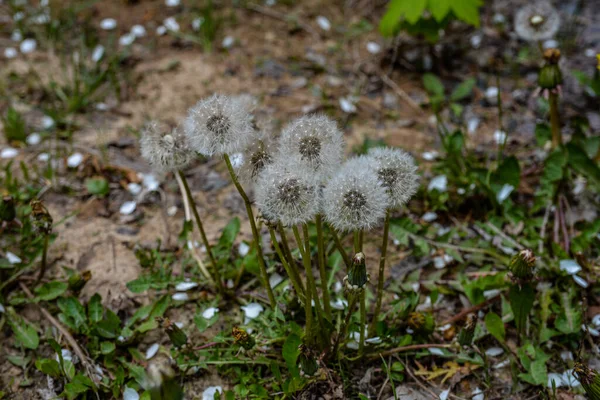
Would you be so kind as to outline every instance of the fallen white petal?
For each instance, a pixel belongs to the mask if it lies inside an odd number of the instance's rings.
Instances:
[[[600,327],[600,314],[596,314],[592,319],[592,324],[597,327]]]
[[[238,251],[239,255],[243,257],[247,255],[250,249],[250,246],[244,242],[241,242],[238,247]]]
[[[107,19],[103,19],[100,24],[100,27],[105,30],[111,30],[115,29],[117,25],[117,21],[115,19],[111,18],[105,18]]]
[[[194,288],[198,286],[198,283],[194,282],[179,282],[175,287],[176,290],[179,291],[186,291]]]
[[[318,16],[316,19],[316,21],[320,28],[326,31],[328,31],[331,29],[331,25],[329,21],[326,17],[322,16]]]
[[[122,215],[128,215],[132,214],[135,210],[137,206],[136,202],[134,201],[126,201],[121,205],[120,210],[119,210]]]
[[[27,136],[26,140],[27,144],[31,145],[32,146],[39,144],[41,141],[41,136],[39,133],[35,133],[35,132]]]
[[[7,252],[6,255],[6,257],[9,263],[12,264],[18,264],[22,262],[21,258],[11,252]]]
[[[54,119],[52,117],[45,115],[47,116],[42,117],[42,125],[43,129],[47,129],[46,130],[51,128],[54,127],[55,123]]]
[[[435,177],[430,181],[430,182],[428,186],[428,191],[437,190],[441,192],[445,192],[447,189],[447,182],[448,184],[447,177],[444,175],[440,175]]]
[[[487,356],[494,357],[498,356],[504,353],[504,351],[502,348],[498,347],[493,347],[486,350],[485,353]]]
[[[75,153],[68,157],[67,162],[68,167],[73,168],[75,168],[79,166],[83,160],[83,155],[80,153]]]
[[[565,384],[573,388],[581,386],[580,382],[577,378],[572,369],[570,369],[565,371],[562,375],[562,379]]]
[[[105,50],[104,46],[100,45],[97,45],[94,49],[92,55],[92,60],[97,63],[97,62],[101,60],[105,52]]]
[[[430,347],[429,352],[434,355],[443,356],[444,354],[443,350],[439,348],[431,348]]]
[[[222,47],[227,49],[232,47],[235,42],[235,40],[232,36],[228,36],[224,38],[222,42]]]
[[[142,180],[142,185],[149,191],[155,191],[159,189],[160,184],[156,177],[154,175],[150,174],[144,174]]]
[[[566,259],[564,260],[560,260],[559,265],[560,270],[567,272],[570,275],[574,275],[581,271],[582,267],[574,260],[570,259]]]
[[[119,38],[119,44],[122,46],[128,46],[132,44],[135,40],[136,36],[134,34],[130,33],[124,35]]]
[[[174,7],[180,5],[180,0],[165,0],[165,2],[166,6],[170,7]]]
[[[205,310],[204,310],[202,314],[203,318],[208,319],[209,319],[213,318],[215,314],[219,311],[219,308],[214,307],[210,307]]]
[[[340,106],[343,111],[347,113],[355,113],[357,110],[356,106],[347,98],[340,98],[339,101]]]
[[[180,28],[178,23],[174,17],[168,17],[170,18],[166,18],[163,22],[164,27],[168,30],[173,31],[179,31]]]
[[[482,36],[480,35],[473,35],[470,40],[471,44],[473,48],[477,49],[480,47],[482,40]]]
[[[140,398],[139,394],[132,388],[126,387],[123,393],[123,400],[139,400]]]
[[[18,53],[16,49],[12,47],[9,47],[4,50],[4,54],[5,58],[9,59],[14,58],[18,55]]]
[[[200,17],[199,18],[195,18],[192,22],[192,29],[195,31],[199,31],[200,28],[204,22],[204,18]]]
[[[334,284],[334,285],[333,289],[335,293],[339,293],[343,288],[343,284],[339,281],[336,281]]]
[[[24,13],[19,11],[20,12],[16,12],[13,16],[13,20],[16,22],[18,22],[24,19],[25,15]]]
[[[269,284],[271,288],[274,288],[280,284],[284,279],[281,275],[277,273],[273,273],[269,278]]]
[[[483,292],[483,294],[486,299],[490,299],[500,294],[500,290],[496,289],[490,289],[492,290],[487,290]]]
[[[493,368],[496,369],[501,369],[507,367],[509,364],[510,366],[510,359],[507,359],[503,361],[494,365]]]
[[[47,162],[49,160],[50,156],[48,153],[40,153],[37,158],[38,161],[43,162]]]
[[[18,154],[18,150],[10,147],[6,148],[4,148],[0,153],[0,158],[8,159],[9,158],[13,158],[17,156]]]
[[[167,29],[165,26],[161,25],[156,28],[156,34],[160,36],[166,35]]]
[[[136,38],[140,38],[146,36],[146,31],[145,26],[137,24],[139,25],[135,25],[131,28],[130,33],[136,37]]]
[[[433,150],[434,151],[429,151],[422,153],[422,157],[424,160],[431,161],[436,159],[439,155],[439,154],[437,151]]]
[[[376,54],[380,52],[381,48],[381,47],[378,43],[374,42],[368,42],[366,46],[368,52],[372,54]]]
[[[554,49],[558,48],[559,45],[557,41],[553,39],[550,39],[543,42],[543,48],[544,50],[549,49]]]
[[[431,222],[437,219],[437,217],[438,217],[436,213],[431,211],[429,212],[424,213],[421,218],[426,222]]]
[[[553,385],[553,381],[554,383],[556,388],[559,388],[565,385],[565,383],[562,378],[563,378],[563,375],[558,373],[548,373],[548,378],[547,387],[552,389]]]
[[[205,389],[202,395],[202,400],[214,400],[216,392],[221,393],[223,391],[221,386],[212,386]]]
[[[506,132],[498,130],[497,129],[494,133],[494,139],[497,144],[501,144],[505,143],[507,135]]]
[[[146,360],[148,360],[154,357],[157,353],[159,349],[159,345],[158,343],[154,343],[147,349],[145,357],[146,357]]]
[[[189,297],[187,293],[183,292],[179,292],[172,295],[172,299],[178,301],[185,301],[189,299]]]
[[[374,344],[380,344],[382,343],[382,339],[379,337],[371,337],[373,338],[369,338],[365,339],[365,343]]]
[[[447,400],[449,396],[450,392],[450,389],[448,389],[440,393],[439,398],[439,400]]]
[[[483,391],[478,387],[477,387],[472,391],[472,395],[471,400],[484,400],[485,398]]]
[[[497,87],[491,86],[493,87],[488,87],[485,92],[485,96],[488,101],[496,101],[498,96],[499,90]]]
[[[467,130],[469,134],[474,134],[476,131],[480,123],[480,119],[478,118],[472,118],[468,120],[467,125]]]
[[[497,196],[497,201],[500,203],[504,202],[507,199],[514,189],[513,185],[505,184],[498,193]]]
[[[132,182],[127,185],[128,190],[132,195],[136,195],[140,193],[142,189],[141,185],[137,184],[139,183]]]
[[[573,275],[572,277],[576,284],[577,284],[583,288],[586,288],[590,285],[589,284],[586,280],[581,277],[577,275]]]
[[[178,328],[183,329],[184,325],[184,323],[182,322],[175,322],[175,324]]]
[[[257,318],[262,311],[264,311],[264,309],[262,305],[258,303],[250,303],[246,305],[241,307],[245,315],[246,319],[253,319]]]
[[[348,307],[348,303],[347,300],[341,299],[337,299],[334,301],[330,301],[330,304],[333,309],[339,310],[343,310],[347,308]]]
[[[5,313],[6,311],[4,306],[2,305],[4,304],[0,304],[0,313]]]
[[[17,29],[11,33],[11,40],[16,42],[20,42],[23,40],[23,36],[21,31]]]

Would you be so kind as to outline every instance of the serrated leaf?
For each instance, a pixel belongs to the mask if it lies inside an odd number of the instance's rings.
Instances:
[[[17,320],[10,317],[7,321],[19,343],[25,348],[35,350],[39,345],[39,337],[37,332],[33,326],[21,320]]]
[[[536,360],[531,363],[530,369],[530,373],[533,379],[537,385],[546,385],[548,381],[548,377],[546,364],[546,360]]]
[[[479,8],[481,4],[479,0],[454,0],[451,4],[451,8],[454,14],[461,20],[476,27],[480,26]]]
[[[453,101],[459,101],[471,95],[473,89],[475,85],[476,81],[474,78],[471,78],[466,80],[457,86],[451,93],[450,98]]]
[[[379,27],[379,30],[382,35],[389,37],[394,35],[399,25],[402,15],[403,17],[405,0],[391,0],[385,13],[381,20]]]
[[[96,323],[102,320],[103,316],[103,308],[101,302],[101,296],[97,293],[92,296],[93,297],[89,300],[88,305],[88,317],[91,323]]]
[[[429,0],[428,7],[429,10],[438,23],[442,22],[448,14],[450,10],[450,5],[452,0]]]
[[[282,355],[285,361],[291,376],[296,377],[300,377],[297,365],[297,361],[299,354],[299,346],[302,342],[300,337],[295,334],[290,334],[286,339],[283,345],[282,350]]]
[[[64,282],[54,281],[43,284],[41,287],[35,289],[36,294],[35,301],[47,301],[55,299],[63,294],[68,288],[68,284]]]
[[[407,5],[404,10],[404,16],[407,22],[411,24],[415,24],[422,16],[425,9],[426,4],[426,0],[412,0],[408,1],[404,1]]]
[[[485,324],[487,329],[499,342],[504,343],[505,339],[505,329],[504,324],[500,316],[493,312],[489,312],[485,317]]]

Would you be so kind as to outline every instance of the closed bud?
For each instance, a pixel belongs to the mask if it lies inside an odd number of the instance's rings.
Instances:
[[[358,290],[362,289],[369,280],[369,274],[367,274],[365,257],[364,253],[360,252],[353,257],[352,263],[347,275],[344,279],[345,286],[349,290]]]
[[[590,400],[600,400],[600,376],[597,371],[590,369],[587,365],[577,362],[574,367],[574,372],[584,389],[587,395]]]
[[[36,232],[44,235],[48,235],[52,232],[52,228],[53,220],[50,214],[41,201],[36,200],[32,200],[30,204],[32,210],[31,214],[33,226]]]
[[[543,89],[555,89],[561,84],[563,80],[562,73],[559,66],[556,64],[548,64],[543,66],[540,72],[538,79],[538,85]]]
[[[462,346],[469,346],[472,344],[477,323],[477,318],[475,314],[468,314],[466,320],[466,322],[459,334],[458,343]]]
[[[407,322],[408,326],[413,330],[418,333],[426,335],[433,333],[435,326],[435,321],[431,315],[418,312],[413,312],[409,314]]]
[[[79,272],[75,272],[69,277],[68,282],[68,286],[71,291],[75,293],[79,293],[90,279],[91,279],[92,275],[91,271],[84,271],[80,274]]]
[[[0,221],[10,222],[14,220],[16,216],[16,210],[13,196],[3,196],[0,202]]]
[[[239,345],[246,350],[251,350],[256,344],[255,340],[248,332],[241,328],[233,327],[232,330],[232,334],[234,338],[234,344]]]
[[[512,274],[516,279],[523,280],[530,280],[533,276],[533,272],[535,265],[536,259],[532,251],[527,249],[521,251],[516,255],[513,258],[510,263],[509,268]]]
[[[319,368],[318,362],[317,358],[312,350],[307,346],[302,343],[299,347],[300,353],[298,357],[298,365],[300,372],[301,376],[314,376],[317,372]]]
[[[156,319],[161,323],[162,328],[164,329],[173,345],[178,348],[180,348],[186,345],[188,340],[187,335],[174,323],[167,318],[160,318]]]

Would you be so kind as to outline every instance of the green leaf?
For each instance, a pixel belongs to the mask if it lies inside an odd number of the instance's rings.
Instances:
[[[532,308],[535,298],[535,290],[531,284],[524,284],[522,285],[512,285],[509,291],[509,299],[513,313],[516,327],[518,332],[522,333],[526,325],[527,319]]]
[[[587,179],[594,182],[596,185],[600,185],[600,167],[592,160],[591,160],[583,149],[574,143],[569,143],[566,147],[568,151],[568,162],[575,170],[583,175]]]
[[[408,1],[404,1],[407,6],[405,6],[404,15],[405,18],[409,23],[414,24],[421,18],[425,9],[426,4],[426,0],[412,0]]]
[[[475,78],[471,78],[466,80],[457,86],[452,92],[450,96],[450,100],[455,101],[459,101],[471,95],[471,94],[476,82]]]
[[[380,32],[384,36],[393,36],[399,27],[403,17],[409,24],[414,24],[422,17],[426,4],[427,0],[391,0],[388,6],[388,8],[381,21],[379,27]]]
[[[36,368],[43,373],[50,376],[55,378],[59,378],[62,374],[61,373],[61,369],[60,365],[56,360],[52,359],[38,359],[35,363]]]
[[[547,124],[543,123],[537,123],[535,129],[535,135],[538,146],[543,147],[547,142],[551,140],[551,130],[549,126]]]
[[[513,156],[505,158],[494,173],[492,181],[496,184],[503,185],[507,184],[517,188],[520,182],[520,168],[518,160]]]
[[[448,14],[450,10],[450,5],[452,0],[429,0],[428,7],[429,10],[438,23],[443,21]]]
[[[487,329],[499,342],[503,343],[505,340],[505,329],[504,324],[500,316],[499,316],[493,312],[489,312],[485,317],[485,324]]]
[[[223,231],[219,240],[218,246],[224,249],[230,250],[235,242],[236,238],[239,233],[240,229],[240,219],[237,217],[233,217],[228,223],[223,230]]]
[[[119,335],[121,322],[118,316],[113,312],[107,308],[105,317],[100,321],[96,324],[95,329],[96,333],[103,338],[112,339],[116,338]]]
[[[154,303],[154,306],[148,317],[150,319],[154,319],[157,317],[162,317],[168,308],[170,304],[171,299],[169,295],[164,295]]]
[[[88,308],[88,318],[92,323],[96,323],[102,320],[103,316],[103,308],[101,302],[101,296],[96,292],[89,301],[87,306]]]
[[[41,300],[46,301],[52,300],[62,295],[68,288],[68,284],[64,282],[54,281],[43,284],[41,287],[35,289],[36,295],[35,301]]]
[[[7,322],[13,331],[15,337],[18,341],[24,348],[35,350],[39,345],[39,337],[37,332],[33,326],[19,319],[15,319],[14,320],[12,316],[8,318]]]
[[[101,351],[101,353],[105,355],[110,354],[114,352],[116,347],[114,343],[115,342],[103,341],[105,342],[101,342],[101,347],[100,345]]]
[[[574,308],[572,304],[571,294],[568,291],[560,293],[561,303],[563,309],[555,321],[555,326],[561,333],[566,334],[578,333],[580,331],[582,322],[582,314],[580,310]]]
[[[90,178],[85,181],[86,188],[89,194],[98,196],[103,197],[108,194],[110,190],[108,181],[102,177],[98,177],[96,178]]]
[[[479,12],[480,0],[454,0],[451,4],[452,10],[457,17],[461,20],[478,28],[480,24]]]
[[[59,317],[68,325],[77,331],[81,331],[82,328],[86,327],[86,316],[85,311],[83,307],[78,300],[73,297],[68,297],[66,298],[58,298],[57,304],[62,313]]]
[[[299,377],[299,371],[297,365],[297,359],[299,355],[299,346],[302,342],[300,337],[295,334],[290,334],[286,339],[283,345],[282,351],[282,355],[284,359],[292,377]]]
[[[438,77],[430,73],[423,74],[423,83],[425,88],[430,95],[443,96],[444,94],[444,87],[442,83]]]
[[[134,293],[141,293],[147,290],[151,287],[151,283],[148,276],[143,276],[139,278],[129,282],[128,281],[126,285],[129,290]]]
[[[542,359],[536,360],[531,363],[530,369],[530,373],[537,385],[546,385],[548,381],[548,376],[547,372],[546,361]]]
[[[31,357],[26,356],[14,355],[7,355],[6,358],[9,362],[16,366],[18,366],[25,369],[31,360]]]

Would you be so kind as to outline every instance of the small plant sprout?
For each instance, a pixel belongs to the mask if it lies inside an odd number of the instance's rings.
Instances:
[[[560,26],[560,17],[556,9],[546,1],[542,0],[531,4],[527,5],[517,11],[514,22],[516,34],[525,41],[538,42],[552,38],[556,33]]]
[[[573,370],[578,379],[583,387],[587,395],[590,400],[600,400],[600,376],[597,371],[590,368],[586,365],[578,361],[575,365]]]
[[[461,346],[471,346],[473,342],[474,335],[477,323],[477,316],[474,314],[470,314],[466,316],[466,321],[458,336],[458,344]]]
[[[298,366],[301,376],[312,377],[318,372],[319,366],[318,360],[312,349],[308,346],[304,344],[300,344],[298,348],[299,350],[299,354],[297,362]]]
[[[182,170],[190,163],[193,157],[193,152],[188,144],[187,138],[179,127],[170,131],[161,126],[158,122],[150,122],[143,128],[140,144],[142,157],[155,169],[162,172],[176,172],[180,179],[186,196],[191,208],[203,242],[209,256],[213,272],[213,277],[206,273],[207,277],[213,279],[220,293],[224,293],[224,289],[217,263],[205,232],[204,227],[196,206],[187,180]]]
[[[41,235],[43,239],[42,257],[40,269],[36,282],[40,282],[43,278],[47,267],[47,255],[50,237],[52,233],[53,221],[52,217],[41,201],[37,200],[32,200],[30,204],[32,223],[35,232]]]
[[[358,251],[353,258],[352,263],[347,275],[344,279],[345,287],[351,298],[351,302],[353,306],[349,311],[350,312],[354,306],[356,298],[360,298],[360,323],[359,354],[362,355],[364,349],[365,337],[366,313],[365,285],[369,282],[370,278],[366,268],[366,261],[364,253]]]
[[[563,79],[562,73],[559,64],[561,54],[558,49],[547,49],[544,53],[545,64],[541,69],[538,78],[538,83],[543,95],[549,100],[550,114],[550,119],[552,139],[552,147],[556,148],[562,145],[562,137],[560,125],[560,117],[558,105],[558,100]]]
[[[317,178],[322,182],[332,176],[334,172],[338,169],[343,157],[344,143],[343,136],[337,127],[336,122],[322,115],[315,115],[301,117],[293,121],[283,129],[280,140],[280,154],[284,157],[297,156],[305,164],[313,170]]]
[[[412,157],[407,153],[399,149],[387,148],[374,148],[368,154],[368,158],[371,162],[371,166],[376,172],[380,183],[387,191],[389,198],[389,206],[386,210],[382,243],[382,248],[379,267],[379,272],[376,304],[370,329],[370,335],[374,334],[375,328],[381,308],[385,275],[385,266],[387,254],[387,246],[389,239],[389,234],[390,214],[392,209],[396,209],[403,206],[407,203],[417,190],[418,186],[418,181],[417,168]]]

